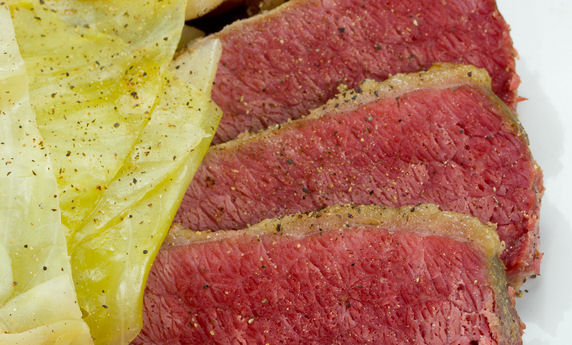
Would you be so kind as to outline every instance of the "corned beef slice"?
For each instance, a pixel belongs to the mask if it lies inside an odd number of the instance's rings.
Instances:
[[[333,207],[307,216],[298,215],[267,221],[245,230],[209,232],[174,231],[155,261],[149,277],[144,299],[144,327],[134,344],[448,344],[521,344],[520,322],[509,296],[502,264],[498,257],[501,247],[494,229],[467,215],[440,211],[433,204],[399,209],[385,209],[377,206]]]
[[[245,130],[258,130],[305,114],[334,96],[339,83],[345,83],[353,89],[365,78],[383,80],[391,74],[413,72],[426,68],[437,62],[450,62],[468,64],[487,69],[493,79],[493,91],[510,106],[514,107],[519,79],[515,72],[515,54],[507,25],[498,11],[494,0],[407,0],[292,0],[284,5],[263,15],[235,23],[215,35],[223,44],[223,53],[219,64],[212,95],[213,99],[222,109],[224,114],[214,141],[218,143],[232,139]]]
[[[502,256],[512,284],[517,285],[526,274],[538,272],[540,258],[537,251],[538,221],[542,184],[542,174],[528,148],[526,135],[514,115],[488,88],[490,81],[485,71],[471,67],[443,65],[420,73],[394,76],[382,83],[367,81],[357,90],[340,95],[305,118],[282,125],[254,135],[244,135],[235,140],[211,147],[188,190],[174,221],[194,230],[240,229],[263,220],[338,204],[374,204],[396,207],[427,202],[437,204],[446,210],[470,214],[484,221],[498,224],[498,233],[507,246]]]

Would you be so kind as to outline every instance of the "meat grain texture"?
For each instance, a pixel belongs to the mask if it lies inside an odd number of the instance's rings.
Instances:
[[[343,83],[354,89],[365,78],[383,80],[392,74],[420,71],[437,62],[463,63],[485,68],[493,78],[492,90],[511,107],[514,107],[519,79],[515,72],[515,54],[507,25],[498,11],[494,0],[462,0],[454,1],[432,0],[372,0],[293,0],[265,14],[234,23],[215,35],[223,43],[223,53],[219,64],[212,95],[213,99],[222,109],[224,114],[214,140],[216,144],[229,140],[246,130],[255,131],[305,115],[309,110],[321,105],[334,96],[339,85]]]
[[[240,229],[262,220],[339,204],[374,204],[395,207],[423,203],[434,203],[446,210],[470,214],[485,222],[497,224],[498,234],[507,247],[501,257],[505,263],[511,284],[517,287],[525,276],[539,271],[538,224],[540,201],[543,192],[542,173],[530,152],[526,135],[515,116],[489,89],[490,81],[485,71],[468,66],[441,65],[424,72],[395,76],[382,83],[367,81],[356,91],[345,92],[305,118],[278,126],[254,135],[244,135],[233,141],[211,147],[188,190],[174,221],[194,230]]]
[[[398,209],[385,209],[377,206],[333,207],[308,215],[297,215],[264,222],[246,230],[210,232],[173,231],[166,245],[160,252],[150,274],[144,301],[144,327],[134,344],[412,344],[521,344],[520,322],[508,293],[503,267],[498,255],[502,248],[493,227],[486,226],[470,216],[441,211],[434,204]]]

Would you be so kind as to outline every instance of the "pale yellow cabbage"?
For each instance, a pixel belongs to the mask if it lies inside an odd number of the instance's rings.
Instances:
[[[70,230],[67,235],[68,247],[79,306],[95,344],[126,344],[135,337],[141,326],[141,306],[147,274],[185,191],[209,145],[222,114],[209,97],[221,49],[218,41],[207,40],[171,63],[183,25],[185,0],[140,1],[112,0],[91,1],[79,0],[9,1],[17,39],[30,77],[30,94],[39,129],[44,138],[45,151],[50,153],[57,181],[62,221]],[[11,275],[8,269],[0,269],[0,277]],[[37,290],[38,297],[51,290]],[[0,249],[0,260],[7,255]]]
[[[194,26],[185,25],[183,28],[180,40],[179,40],[177,48],[177,52],[185,50],[188,44],[200,38],[205,36],[205,33],[197,28],[193,27]]]
[[[44,141],[38,130],[28,94],[28,80],[23,61],[19,53],[8,9],[0,4],[0,98],[0,344],[92,344],[88,327],[82,319],[77,302],[65,240],[65,229],[60,220],[56,181]]]
[[[96,343],[123,344],[133,339],[140,329],[143,291],[150,266],[165,236],[184,193],[209,146],[222,113],[209,98],[221,49],[219,40],[207,40],[174,61],[165,77],[166,84],[150,120],[119,174],[108,187],[97,207],[83,227],[77,230],[70,242],[74,276],[81,305]]]
[[[142,1],[118,0],[85,1],[81,0],[51,0],[13,1],[11,9],[18,42],[30,77],[30,93],[39,128],[51,153],[60,192],[63,222],[72,232],[81,226],[85,218],[93,209],[109,183],[118,172],[150,117],[163,83],[163,75],[174,54],[184,22],[185,0]]]

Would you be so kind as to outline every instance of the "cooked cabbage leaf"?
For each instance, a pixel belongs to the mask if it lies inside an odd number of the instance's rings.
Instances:
[[[78,307],[65,240],[65,228],[61,225],[57,194],[57,185],[47,150],[37,127],[28,92],[28,81],[23,61],[18,51],[9,11],[5,6],[0,5],[0,90],[0,330],[0,344],[92,344],[89,330]]]
[[[11,10],[19,46],[30,77],[30,95],[40,131],[51,154],[59,187],[63,223],[73,232],[79,228],[98,202],[110,182],[118,173],[149,119],[162,86],[164,73],[173,56],[184,22],[185,0],[142,1],[118,0],[87,1],[81,0],[43,0],[39,1],[11,1]]]
[[[141,308],[146,276],[184,193],[209,145],[221,115],[220,111],[210,99],[210,92],[221,48],[218,41],[206,40],[171,64],[183,24],[185,0],[141,1],[112,0],[98,1],[67,0],[9,1],[18,42],[30,77],[30,93],[40,132],[51,155],[58,184],[62,221],[71,230],[67,235],[73,273],[79,304],[94,341],[99,344],[124,344],[133,339],[141,327]],[[0,275],[10,275],[9,270],[0,270]],[[5,255],[0,249],[0,259]]]
[[[98,205],[85,224],[75,232],[70,243],[74,277],[81,307],[96,343],[123,344],[133,339],[141,328],[141,316],[143,293],[147,276],[154,258],[169,228],[175,213],[189,184],[211,141],[222,113],[210,98],[211,89],[221,51],[220,42],[216,40],[206,40],[174,61],[164,79],[165,83],[160,100],[142,134],[118,175],[109,185]]]

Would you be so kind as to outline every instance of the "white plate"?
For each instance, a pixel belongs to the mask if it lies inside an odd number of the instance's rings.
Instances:
[[[572,345],[572,197],[572,112],[568,102],[572,100],[572,7],[570,0],[497,0],[500,11],[512,29],[511,35],[521,59],[517,62],[517,71],[522,81],[518,94],[529,99],[518,105],[518,113],[525,129],[528,133],[533,154],[544,171],[545,194],[542,202],[540,226],[541,246],[544,256],[541,266],[541,276],[526,283],[523,288],[529,291],[517,300],[517,309],[526,326],[524,337],[524,345]]]

